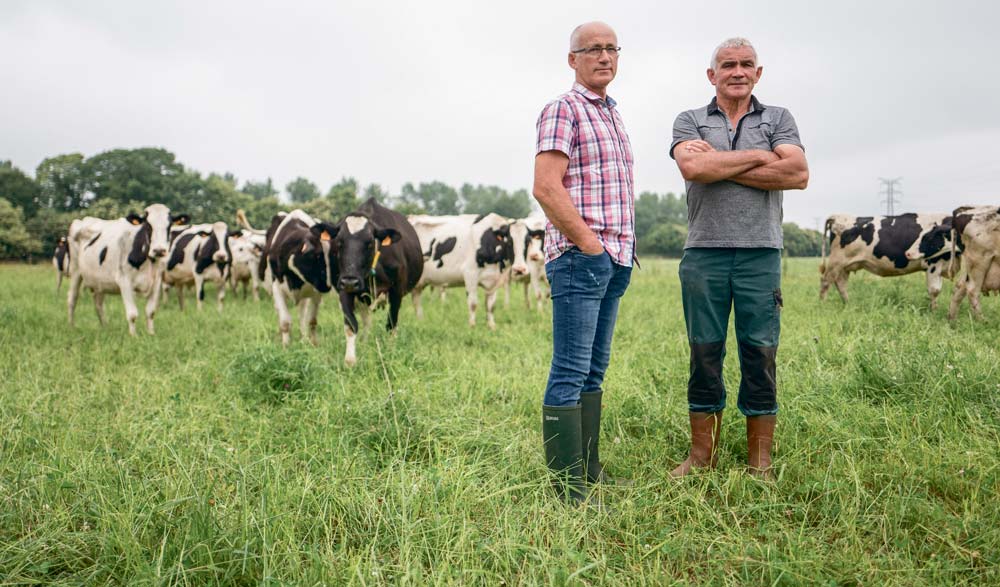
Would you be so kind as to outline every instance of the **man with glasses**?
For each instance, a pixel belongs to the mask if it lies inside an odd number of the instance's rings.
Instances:
[[[776,358],[783,301],[780,286],[782,235],[782,190],[806,188],[809,172],[795,121],[787,109],[760,103],[752,92],[762,73],[755,50],[747,39],[735,38],[724,41],[714,52],[707,75],[717,94],[708,105],[681,113],[675,121],[670,152],[686,181],[689,231],[679,271],[690,352],[690,374],[688,386],[689,420],[692,439],[689,457],[670,473],[675,477],[685,476],[698,467],[714,467],[726,397],[722,371],[730,310],[734,310],[741,376],[737,406],[746,418],[749,472],[765,478],[770,476],[772,445],[778,407],[776,399]]]
[[[608,482],[599,459],[602,383],[608,365],[619,300],[629,284],[634,252],[633,158],[630,143],[614,100],[605,91],[616,75],[620,48],[614,31],[605,23],[593,22],[578,26],[571,35],[568,62],[576,75],[572,89],[545,106],[538,120],[533,194],[548,218],[545,237],[546,273],[550,283],[553,309],[553,357],[543,402],[543,440],[547,465],[555,474],[556,492],[573,503],[583,502],[589,494],[587,483]]]

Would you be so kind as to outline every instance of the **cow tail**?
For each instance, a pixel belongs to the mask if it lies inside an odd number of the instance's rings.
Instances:
[[[948,269],[948,273],[952,279],[955,279],[954,266],[956,254],[956,245],[957,235],[953,221],[952,226],[950,231],[951,247],[951,254],[949,260]]]
[[[821,264],[819,269],[821,275],[825,274],[826,268],[827,246],[829,235],[832,229],[833,217],[829,217],[825,222],[821,245]]]
[[[237,223],[243,228],[247,230],[253,231],[254,229],[250,224],[245,214],[244,210],[238,209],[236,213]]]

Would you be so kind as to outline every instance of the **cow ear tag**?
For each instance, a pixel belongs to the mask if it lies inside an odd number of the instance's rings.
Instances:
[[[308,242],[304,242],[301,248],[301,252],[306,254],[308,246]]]
[[[136,219],[132,219],[130,220],[131,224],[138,226],[142,223]]]
[[[393,243],[391,237],[387,236],[386,237],[382,239],[381,244],[383,246],[389,246]]]
[[[320,237],[322,241],[330,241],[331,239],[329,232],[324,230],[321,234]]]

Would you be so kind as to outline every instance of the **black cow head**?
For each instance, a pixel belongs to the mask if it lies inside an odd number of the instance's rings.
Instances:
[[[492,228],[484,230],[480,238],[480,245],[476,253],[476,259],[478,267],[483,267],[488,264],[499,264],[501,271],[514,260],[514,248],[510,236],[510,227],[507,223],[497,228]]]
[[[338,289],[349,294],[373,293],[368,291],[368,281],[375,273],[378,259],[376,255],[381,255],[381,250],[399,241],[401,234],[394,228],[379,226],[366,216],[357,214],[351,214],[344,218],[338,226],[334,239],[334,248],[336,252],[339,272]]]
[[[332,244],[339,227],[325,222],[318,222],[311,226],[302,239],[302,243],[295,255],[295,264],[302,276],[319,292],[326,293],[333,289],[336,282],[337,272],[336,257]]]

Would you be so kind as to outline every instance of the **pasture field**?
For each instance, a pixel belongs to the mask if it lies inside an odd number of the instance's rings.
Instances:
[[[65,289],[57,296],[51,265],[0,267],[0,585],[668,585],[1000,585],[1000,303],[984,298],[985,321],[972,321],[967,304],[953,327],[945,320],[945,307],[929,313],[922,275],[884,280],[857,274],[850,280],[851,304],[818,301],[818,259],[791,259],[785,273],[775,483],[762,483],[744,474],[745,425],[734,404],[739,372],[733,336],[725,372],[730,393],[718,470],[675,482],[666,474],[685,456],[688,444],[686,407],[687,351],[675,260],[646,259],[623,300],[604,400],[603,456],[611,473],[636,480],[632,488],[601,488],[607,509],[570,509],[550,496],[540,440],[540,403],[550,357],[550,315],[523,311],[518,289],[508,310],[498,303],[498,332],[467,328],[463,293],[452,289],[444,303],[427,294],[422,322],[404,302],[399,335],[391,339],[383,329],[385,311],[374,314],[375,330],[359,340],[357,368],[344,368],[342,317],[333,298],[323,303],[317,349],[299,341],[282,351],[269,297],[257,304],[228,295],[225,313],[219,316],[209,291],[204,312],[178,311],[175,298],[157,314],[157,336],[128,337],[119,298],[106,303],[110,326],[99,329],[89,293],[81,296],[75,330],[65,323]]]

